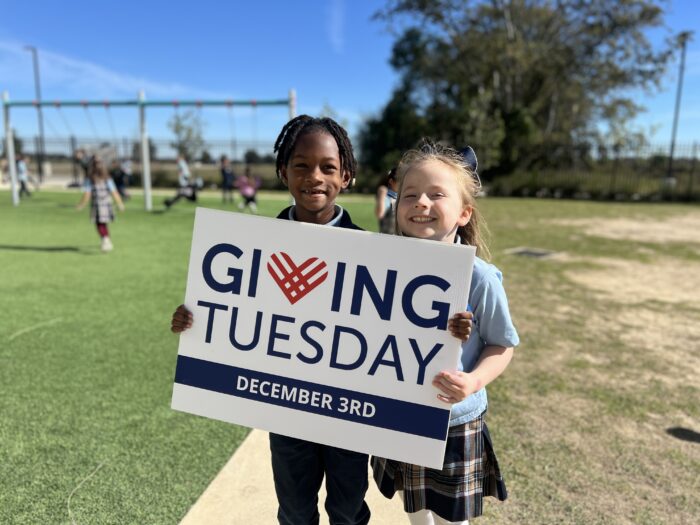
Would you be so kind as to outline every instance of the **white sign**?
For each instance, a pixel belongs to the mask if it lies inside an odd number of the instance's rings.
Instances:
[[[195,217],[185,304],[193,314],[193,327],[181,335],[172,403],[174,409],[302,439],[435,468],[442,468],[450,412],[449,405],[439,401],[431,380],[440,370],[457,368],[460,342],[447,331],[447,320],[456,312],[465,311],[475,248],[199,208]]]

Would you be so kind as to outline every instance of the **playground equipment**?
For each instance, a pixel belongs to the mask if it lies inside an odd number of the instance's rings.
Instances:
[[[151,107],[194,107],[200,109],[204,107],[228,107],[230,125],[232,133],[232,148],[236,148],[233,136],[234,126],[232,110],[234,106],[249,106],[255,110],[261,106],[288,106],[290,120],[296,116],[296,90],[290,89],[288,99],[266,100],[174,100],[167,101],[161,100],[147,101],[143,90],[139,92],[138,99],[132,100],[110,101],[106,100],[98,101],[89,100],[75,101],[11,101],[8,92],[3,92],[3,112],[8,168],[10,176],[12,202],[16,207],[19,203],[19,199],[13,136],[10,117],[10,108],[15,107],[33,107],[54,106],[58,111],[66,126],[70,127],[61,110],[62,107],[83,107],[89,124],[96,136],[97,131],[88,109],[94,106],[102,106],[106,109],[112,133],[116,138],[114,125],[109,111],[111,107],[138,107],[139,119],[141,164],[144,195],[144,204],[147,211],[152,211],[151,175],[149,141],[146,118],[146,108]],[[256,123],[253,133],[257,134]]]

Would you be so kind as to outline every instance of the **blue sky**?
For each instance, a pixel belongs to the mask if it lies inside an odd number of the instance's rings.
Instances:
[[[398,79],[388,63],[393,37],[383,22],[371,20],[371,15],[385,3],[380,0],[324,0],[220,2],[201,0],[197,2],[132,1],[110,2],[99,1],[39,2],[5,2],[0,19],[0,90],[8,90],[13,101],[35,98],[31,54],[22,47],[29,43],[39,50],[43,99],[131,99],[142,88],[149,99],[231,98],[260,100],[286,98],[291,87],[297,90],[299,113],[318,114],[327,103],[354,133],[364,118],[377,113],[388,99]],[[679,141],[700,140],[700,1],[678,0],[671,2],[667,22],[674,31],[695,30],[697,35],[688,48],[681,117],[678,134]],[[239,136],[272,141],[287,119],[287,108],[234,109],[232,121],[226,109],[202,109],[206,137],[228,139],[232,130]],[[638,128],[653,133],[653,141],[664,142],[670,139],[679,57],[675,57],[660,93],[632,95],[650,110],[636,121]],[[95,127],[104,138],[114,135],[106,111],[94,107],[87,116],[81,108],[45,109],[46,137],[67,135],[69,131],[86,136],[93,136]],[[138,129],[136,109],[111,109],[111,121],[118,136],[133,136]],[[36,114],[31,108],[13,110],[13,125],[21,135],[33,135],[37,131]],[[152,136],[168,138],[166,123],[173,113],[173,109],[148,109],[149,130]]]

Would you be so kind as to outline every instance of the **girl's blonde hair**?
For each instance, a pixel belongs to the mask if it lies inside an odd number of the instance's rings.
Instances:
[[[96,155],[95,155],[89,160],[88,176],[91,181],[104,180],[110,178],[110,176],[103,159]]]
[[[476,195],[480,186],[475,175],[461,154],[452,148],[438,144],[425,137],[416,149],[410,150],[404,154],[397,169],[399,181],[398,197],[395,206],[398,208],[406,175],[413,167],[428,161],[438,161],[450,168],[455,177],[461,192],[462,201],[465,206],[471,206],[473,211],[469,222],[464,226],[460,226],[457,231],[462,244],[471,245],[477,248],[477,255],[483,259],[490,260],[490,255],[485,238],[488,231],[486,225],[476,206]],[[396,233],[402,236],[397,219],[395,225]]]

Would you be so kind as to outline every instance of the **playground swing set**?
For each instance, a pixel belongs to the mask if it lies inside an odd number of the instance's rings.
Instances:
[[[149,139],[146,122],[146,108],[151,107],[173,107],[176,111],[181,107],[193,107],[200,111],[204,107],[227,107],[229,125],[231,136],[231,148],[235,157],[236,151],[235,128],[233,107],[251,107],[253,111],[253,135],[257,139],[256,111],[259,106],[288,106],[289,119],[296,117],[296,92],[292,88],[287,99],[267,100],[172,100],[168,101],[160,100],[147,101],[143,90],[136,100],[102,101],[87,100],[75,101],[11,101],[7,92],[3,92],[3,109],[7,164],[10,177],[11,195],[13,206],[19,205],[19,189],[15,159],[13,131],[11,126],[10,111],[12,107],[33,107],[37,108],[53,106],[72,136],[72,128],[62,111],[63,107],[82,107],[85,111],[85,117],[94,135],[98,137],[98,132],[88,108],[100,106],[104,106],[115,146],[118,143],[116,130],[109,107],[137,107],[139,111],[140,152],[145,211],[152,211],[153,207],[151,187],[151,177]]]

